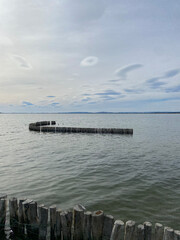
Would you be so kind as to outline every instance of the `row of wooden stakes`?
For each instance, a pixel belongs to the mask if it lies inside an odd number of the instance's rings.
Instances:
[[[180,231],[176,230],[175,231],[169,227],[163,227],[163,225],[159,223],[155,223],[155,228],[154,230],[150,221],[136,226],[134,221],[130,220],[125,223],[120,220],[114,220],[113,216],[104,214],[102,210],[92,212],[88,211],[81,204],[77,205],[71,210],[62,211],[55,206],[51,206],[49,209],[43,205],[38,205],[34,200],[25,199],[9,198],[9,211],[10,227],[14,236],[21,236],[20,240],[24,238],[34,240],[45,240],[49,238],[52,240],[153,240],[151,239],[160,240],[180,240]],[[0,229],[1,233],[5,230],[7,206],[7,196],[0,193]]]

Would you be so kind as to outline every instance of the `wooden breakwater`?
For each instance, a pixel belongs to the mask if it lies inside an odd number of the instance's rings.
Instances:
[[[41,121],[43,122],[30,123],[29,126],[29,130],[33,131],[44,132],[51,132],[70,133],[89,133],[114,134],[127,134],[132,135],[133,133],[133,129],[114,128],[87,128],[69,127],[61,127],[53,126],[57,123],[54,121]]]
[[[24,198],[19,199],[15,198],[9,198],[9,215],[10,235],[10,239],[48,240],[46,239],[55,240],[180,240],[180,231],[168,227],[164,227],[161,223],[156,223],[154,227],[150,222],[145,222],[142,224],[137,225],[134,221],[131,220],[124,222],[120,220],[115,220],[113,216],[104,214],[102,210],[92,212],[88,211],[81,205],[76,205],[73,209],[64,211],[60,209],[57,209],[55,205],[48,208],[43,205],[44,204],[38,205],[35,201]],[[6,212],[8,211],[7,206],[8,200],[6,194],[0,194],[0,229],[1,237],[5,231],[6,225]]]

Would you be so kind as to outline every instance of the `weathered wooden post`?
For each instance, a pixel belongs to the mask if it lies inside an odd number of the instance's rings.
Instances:
[[[109,240],[111,236],[112,231],[114,224],[114,217],[111,215],[105,215],[104,220],[103,232],[102,236],[102,240]]]
[[[23,220],[25,224],[25,231],[27,234],[28,236],[29,234],[30,233],[31,233],[30,225],[28,217],[29,206],[31,202],[32,202],[34,201],[28,199],[22,202],[23,212]]]
[[[63,240],[71,240],[72,232],[72,215],[73,217],[72,211],[64,211],[60,213],[61,222],[62,230]]]
[[[124,240],[133,240],[135,237],[135,222],[131,220],[130,220],[126,222],[125,229],[125,235]]]
[[[50,207],[50,238],[51,240],[55,240],[55,236],[56,224],[56,206],[54,205]]]
[[[92,220],[92,213],[90,211],[86,211],[85,213],[84,211],[84,216],[83,231],[83,239],[86,240],[91,240],[91,236],[92,222],[91,224]]]
[[[155,240],[163,240],[163,225],[159,223],[156,223],[155,226]]]
[[[124,240],[124,222],[120,220],[116,220],[113,227],[111,235],[110,240]]]
[[[43,206],[39,206],[38,208],[39,216],[39,239],[42,240],[46,240],[47,233],[48,217],[48,208],[47,208]]]
[[[173,229],[169,227],[165,227],[164,230],[164,240],[173,240],[174,238],[174,230]]]
[[[180,231],[179,230],[175,230],[174,233],[174,240],[180,240]]]
[[[19,234],[24,234],[25,232],[25,225],[24,225],[25,223],[23,213],[23,202],[27,200],[24,198],[20,198],[22,199],[19,199],[18,215],[18,230]]]
[[[38,222],[37,207],[37,203],[33,201],[29,203],[29,208],[27,212],[29,214],[27,214],[29,226],[28,238],[29,237],[33,239],[38,239],[39,235],[39,226]]]
[[[137,240],[144,240],[144,225],[140,224],[137,226],[136,239]]]
[[[6,218],[7,202],[7,195],[5,194],[0,193],[0,235],[4,235],[4,231],[5,227]]]
[[[61,240],[61,233],[62,229],[61,220],[61,216],[60,215],[62,211],[63,210],[60,209],[56,210],[56,230],[55,237],[56,235],[56,240]]]
[[[16,235],[18,231],[18,203],[17,198],[10,198],[9,200],[9,204],[10,220],[10,226],[12,231],[13,231]]]
[[[147,240],[151,240],[152,234],[152,224],[149,222],[144,222],[144,239]]]
[[[102,238],[103,231],[104,219],[104,214],[102,210],[97,210],[99,211],[94,211],[92,214],[92,239],[95,240],[101,240]]]
[[[73,239],[76,240],[83,240],[83,229],[84,215],[85,207],[80,204],[79,204],[75,206],[73,210],[73,214],[74,228],[74,232]]]

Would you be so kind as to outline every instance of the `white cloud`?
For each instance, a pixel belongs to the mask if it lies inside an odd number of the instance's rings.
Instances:
[[[90,56],[88,57],[87,57],[81,61],[80,65],[82,66],[86,66],[84,67],[88,66],[92,66],[96,65],[99,61],[98,57],[94,56]]]
[[[31,64],[28,63],[24,57],[17,55],[12,55],[12,58],[18,63],[21,68],[30,69],[32,68]]]
[[[143,67],[143,65],[141,64],[129,64],[131,65],[124,66],[121,68],[116,69],[114,73],[116,76],[121,78],[126,79],[128,72],[133,71],[139,68]]]

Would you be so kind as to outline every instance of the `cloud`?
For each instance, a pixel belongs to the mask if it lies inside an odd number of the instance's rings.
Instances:
[[[94,56],[90,56],[88,57],[87,57],[81,61],[80,65],[83,66],[87,67],[96,65],[97,64],[99,60],[98,57]]]
[[[114,73],[116,76],[121,78],[122,79],[126,79],[128,73],[135,70],[139,68],[141,68],[144,66],[141,64],[130,64],[132,65],[128,65],[121,68],[116,69]],[[110,80],[111,82],[115,80]]]
[[[19,55],[12,55],[12,58],[18,63],[21,68],[27,69],[31,69],[32,67],[26,60],[25,58]]]
[[[115,90],[107,90],[103,92],[95,93],[95,95],[103,96],[116,95],[121,95],[121,93],[119,92],[113,91]]]
[[[56,106],[60,104],[61,103],[55,102],[53,103],[52,103],[49,105]]]
[[[167,79],[174,77],[180,73],[180,69],[173,69],[171,70],[170,70],[166,72],[161,76],[157,77],[152,77],[154,78],[149,79],[145,82],[147,82],[147,84],[149,84],[151,88],[157,88],[161,86],[166,84],[166,82],[165,81],[161,81]]]
[[[52,95],[48,96],[46,97],[48,98],[55,98],[55,96],[50,96]]]
[[[30,102],[24,101],[22,102],[23,106],[30,106],[35,105]]]
[[[168,93],[172,92],[177,93],[175,92],[180,92],[180,85],[177,85],[177,86],[169,88],[167,88],[164,90]]]

